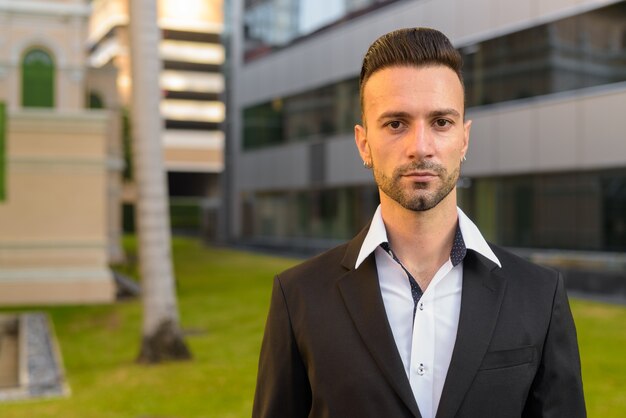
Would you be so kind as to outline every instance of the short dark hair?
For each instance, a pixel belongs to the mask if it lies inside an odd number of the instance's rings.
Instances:
[[[461,55],[452,45],[449,39],[442,32],[429,28],[406,28],[393,31],[382,36],[372,43],[364,57],[359,80],[361,112],[363,109],[363,90],[365,84],[372,74],[385,68],[397,66],[407,66],[420,67],[441,65],[452,69],[457,75],[463,86],[463,80],[461,69],[463,64]]]

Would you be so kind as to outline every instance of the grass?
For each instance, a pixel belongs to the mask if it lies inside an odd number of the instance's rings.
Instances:
[[[583,375],[583,381],[589,417],[610,418],[626,417],[626,356],[624,355],[626,346],[626,308],[622,306],[617,306],[588,301],[572,300],[572,309],[577,328]]]
[[[174,238],[173,245],[182,326],[188,332],[187,341],[195,358],[191,361],[149,366],[138,365],[134,361],[139,349],[141,322],[141,302],[137,300],[104,306],[45,307],[53,320],[63,355],[72,395],[67,398],[0,404],[0,416],[7,418],[18,417],[48,417],[81,418],[118,417],[146,418],[191,417],[242,418],[250,416],[259,348],[268,305],[273,275],[297,261],[223,249],[206,248],[192,239]],[[585,301],[573,300],[572,306],[577,324],[582,358],[585,389],[590,417],[616,418],[626,416],[626,356],[622,355],[626,342],[626,308]],[[126,239],[125,244],[133,253],[135,244],[132,239]]]

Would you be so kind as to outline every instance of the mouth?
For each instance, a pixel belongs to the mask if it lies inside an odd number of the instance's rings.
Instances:
[[[438,174],[430,171],[409,171],[411,172],[404,173],[401,177],[405,177],[414,182],[429,182],[434,180],[438,178]]]

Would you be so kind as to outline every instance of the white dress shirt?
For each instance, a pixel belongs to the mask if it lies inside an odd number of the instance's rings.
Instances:
[[[460,311],[463,269],[463,261],[455,266],[450,259],[439,268],[418,303],[414,318],[414,303],[407,274],[401,265],[379,245],[388,241],[385,227],[379,206],[374,215],[367,235],[361,247],[355,266],[356,269],[374,251],[382,297],[389,323],[415,398],[423,418],[434,418],[438,407],[456,339]],[[458,207],[458,224],[466,249],[476,251],[500,266],[499,261],[475,225]]]

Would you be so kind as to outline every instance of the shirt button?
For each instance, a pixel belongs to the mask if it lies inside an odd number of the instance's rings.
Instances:
[[[423,376],[425,373],[425,368],[423,364],[421,362],[420,365],[417,367],[416,372],[419,376]]]
[[[424,310],[424,306],[423,302],[420,302],[419,305],[419,310],[422,311]]]

